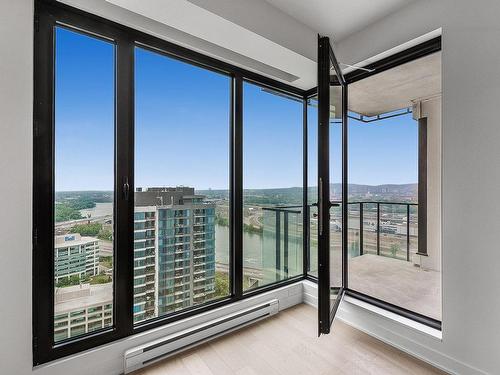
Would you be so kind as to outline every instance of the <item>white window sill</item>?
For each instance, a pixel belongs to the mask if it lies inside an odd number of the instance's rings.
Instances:
[[[404,326],[430,336],[438,340],[442,341],[442,331],[428,326],[384,309],[373,305],[350,296],[345,296],[342,303],[348,303],[357,306],[370,312],[381,316],[385,318],[393,321]]]

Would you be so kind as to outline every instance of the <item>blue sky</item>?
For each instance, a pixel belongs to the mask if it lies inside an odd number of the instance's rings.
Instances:
[[[165,186],[180,185],[193,186],[197,189],[227,189],[229,185],[229,134],[230,78],[141,49],[136,49],[135,170],[136,186]],[[114,48],[112,44],[59,28],[56,33],[56,190],[109,190],[113,189],[114,79]],[[244,83],[244,188],[266,188],[302,186],[302,107],[300,103],[271,94],[252,84]],[[409,115],[367,124],[351,120],[349,126],[350,182],[368,184],[417,182],[417,126]],[[314,186],[316,177],[316,147],[317,115],[315,109],[309,109],[309,180]],[[333,181],[340,180],[340,127],[333,125],[331,132],[331,160]]]
[[[113,142],[114,126],[114,47],[109,43],[97,40],[58,28],[56,32],[55,101],[55,144],[56,190],[112,190],[114,169],[113,162],[114,146]]]
[[[418,182],[418,126],[416,121],[412,119],[412,113],[370,123],[364,123],[350,118],[349,123],[349,183],[372,184],[370,185],[389,184],[414,183]]]
[[[413,120],[411,113],[396,117],[369,123],[364,123],[354,119],[349,119],[348,138],[349,176],[349,183],[373,185],[414,183],[418,182],[418,131],[417,122]],[[310,106],[308,110],[308,171],[309,186],[315,186],[317,177],[317,107]],[[330,133],[330,177],[332,182],[341,182],[341,126],[337,124],[331,124]]]
[[[302,114],[303,108],[301,102],[289,99],[264,91],[258,86],[245,82],[243,89],[243,183],[244,189],[259,188],[293,187],[302,186],[302,141],[303,133]]]
[[[193,186],[197,189],[227,189],[229,185],[229,150],[230,78],[141,49],[136,49],[136,78],[135,156],[136,186],[174,186],[178,185]]]

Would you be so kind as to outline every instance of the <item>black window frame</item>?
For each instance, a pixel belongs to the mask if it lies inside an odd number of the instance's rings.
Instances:
[[[350,84],[415,60],[432,54],[441,51],[442,47],[441,42],[441,35],[431,39],[364,66],[363,69],[357,69],[344,75],[347,90]],[[440,331],[442,330],[442,321],[430,317],[357,291],[348,287],[349,262],[348,257],[343,260],[345,293],[346,295],[399,315]],[[348,159],[347,150],[347,146],[348,140],[346,131],[343,147],[345,154],[345,160],[343,167],[347,170]],[[316,97],[318,90],[318,86],[307,91],[307,96],[311,98]],[[307,273],[305,278],[313,282],[318,283],[318,277]],[[419,240],[419,254],[424,255],[421,250],[425,243],[425,239]],[[419,214],[419,225],[426,225],[426,217],[422,219]],[[347,246],[347,234],[343,236],[343,246]],[[419,167],[419,174],[423,173],[423,167],[420,162]],[[423,145],[419,145],[419,153],[423,149]],[[419,141],[422,143],[421,139],[422,135],[419,135]],[[421,188],[419,180],[419,191],[423,191]],[[343,97],[347,100],[346,92]],[[347,107],[344,115],[347,116]],[[346,191],[346,202],[348,193]],[[347,188],[348,183],[345,181]]]
[[[362,79],[366,78],[426,56],[441,51],[442,47],[441,42],[441,35],[372,63],[364,67],[368,70],[356,70],[346,74],[345,78],[348,85]],[[437,330],[442,330],[442,323],[441,321],[376,298],[366,294],[347,288],[346,295],[350,296],[410,319],[430,327]],[[419,225],[426,225],[426,219],[422,221],[419,214]],[[423,241],[419,237],[419,250]],[[426,229],[425,229],[421,235],[426,236]],[[419,178],[419,191],[421,191],[421,184]],[[347,272],[346,279],[348,276],[348,260],[347,263]],[[419,174],[421,167],[419,164]],[[418,152],[421,153],[420,147]]]
[[[305,90],[219,60],[148,34],[53,0],[35,0],[34,31],[34,108],[33,131],[33,208],[32,245],[33,261],[32,296],[33,362],[35,366],[105,344],[219,307],[306,279],[317,282],[317,278],[308,273],[309,255],[308,174],[308,131],[307,116],[308,100],[316,95],[317,87]],[[123,189],[126,181],[130,192],[134,191],[134,52],[136,46],[231,77],[230,150],[230,281],[231,295],[227,298],[188,308],[181,312],[133,325],[133,223],[134,201],[126,198]],[[115,248],[120,250],[120,257],[115,249],[114,301],[114,316],[113,327],[53,344],[54,309],[53,246],[54,174],[53,165],[54,33],[52,28],[56,25],[115,43],[116,116],[115,121],[115,150]],[[303,274],[298,276],[243,292],[243,223],[242,219],[243,199],[242,162],[243,130],[243,80],[303,101]],[[347,84],[441,50],[441,38],[439,37],[366,66],[374,73],[357,70],[345,75]],[[347,289],[346,294],[440,330],[441,323],[375,298]]]
[[[302,280],[307,273],[243,293],[243,223],[242,219],[243,191],[242,177],[243,111],[243,80],[256,84],[302,101],[304,106],[303,125],[307,136],[307,92],[295,87],[188,49],[64,4],[49,0],[36,0],[34,20],[34,109],[33,132],[33,297],[33,366],[38,365],[118,340],[136,333],[142,332]],[[160,54],[231,77],[230,150],[230,279],[231,295],[227,298],[191,307],[177,313],[160,317],[134,325],[133,320],[133,266],[134,200],[129,198],[134,190],[134,47],[145,48]],[[115,240],[114,275],[113,326],[81,336],[54,343],[54,197],[54,97],[55,29],[56,25],[115,44],[115,162],[114,209]],[[303,264],[306,271],[308,250],[303,246]],[[304,193],[304,213],[307,206],[307,188]],[[307,245],[307,232],[305,228],[303,244]],[[303,174],[307,168],[307,160],[303,161]],[[307,156],[305,143],[302,157]],[[304,214],[304,224],[308,220]]]
[[[243,192],[243,169],[243,148],[244,144],[243,137],[244,128],[243,113],[243,103],[244,87],[245,83],[253,85],[263,90],[268,90],[268,93],[301,103],[302,107],[302,180],[303,185],[302,202],[302,221],[303,229],[302,240],[303,258],[302,273],[299,275],[288,277],[284,279],[245,290],[242,289],[242,293],[246,297],[274,289],[276,284],[282,285],[286,285],[306,278],[307,268],[308,247],[309,242],[308,237],[309,229],[307,197],[307,173],[307,99],[305,95],[305,91],[302,91],[302,96],[297,96],[261,83],[257,81],[248,79],[244,76],[241,81],[242,108],[241,115],[241,138],[239,139],[241,150],[241,177],[241,192]],[[243,262],[244,256],[243,239],[241,239],[241,256]],[[243,218],[243,213],[244,201],[242,195],[241,204],[241,218]]]

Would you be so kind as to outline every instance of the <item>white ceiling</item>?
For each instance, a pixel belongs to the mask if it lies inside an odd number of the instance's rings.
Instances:
[[[215,0],[58,0],[60,1],[205,54],[259,73],[303,89],[309,89],[316,86],[317,74],[316,60],[317,42],[317,33],[330,36],[332,40],[337,41],[356,31],[361,29],[415,0]]]
[[[316,31],[324,36],[329,36],[332,40],[337,42],[350,34],[360,30],[386,16],[392,13],[414,1],[415,0],[266,0],[267,2]]]
[[[209,10],[192,2],[184,0],[170,0],[166,2],[162,0],[105,0],[108,4],[112,4],[195,37],[209,45],[215,45],[233,53],[226,61],[240,65],[242,61],[244,66],[250,69],[304,89],[312,88],[316,74],[316,65],[314,61],[281,44],[250,29],[249,25],[241,26],[237,21],[234,14],[231,16],[214,8]],[[248,66],[240,57],[250,58],[254,62],[261,63],[260,68],[254,63],[254,67]],[[291,21],[300,24],[290,17],[285,15]],[[258,21],[258,14],[254,17],[254,22]],[[225,4],[220,2],[219,7]],[[268,6],[267,2],[262,2]]]

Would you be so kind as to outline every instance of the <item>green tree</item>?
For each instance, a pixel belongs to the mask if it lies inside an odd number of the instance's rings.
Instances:
[[[104,229],[104,228],[100,230],[97,236],[99,239],[103,240],[112,241],[112,232],[108,229]]]
[[[216,216],[216,220],[215,220],[217,225],[224,226],[229,226],[229,220],[227,218],[220,216],[222,215],[217,214]]]
[[[226,297],[229,293],[229,279],[228,274],[221,272],[216,272],[215,279],[215,298]]]
[[[66,203],[57,203],[55,206],[55,222],[59,222],[82,219],[83,218],[80,213],[80,211],[72,207]]]
[[[102,224],[98,223],[89,223],[85,224],[79,224],[72,227],[71,230],[72,233],[78,233],[83,236],[90,236],[94,237],[98,235],[101,232],[102,228]]]
[[[89,278],[85,276],[81,278],[79,275],[71,275],[70,277],[66,277],[62,279],[57,283],[56,282],[56,287],[66,287],[75,285],[79,285],[80,283],[84,283],[89,281]]]
[[[99,284],[103,284],[108,283],[112,281],[111,276],[105,275],[106,274],[102,274],[94,276],[90,279],[90,284],[92,285]]]
[[[243,227],[243,231],[254,234],[262,234],[263,230],[263,228],[262,227],[258,227],[251,224],[245,224],[244,222]]]
[[[113,261],[112,256],[100,256],[99,259],[99,263],[105,267],[108,268],[112,268],[113,266]]]
[[[393,258],[395,258],[399,250],[400,252],[400,245],[395,243],[392,243],[390,247],[390,251]]]

